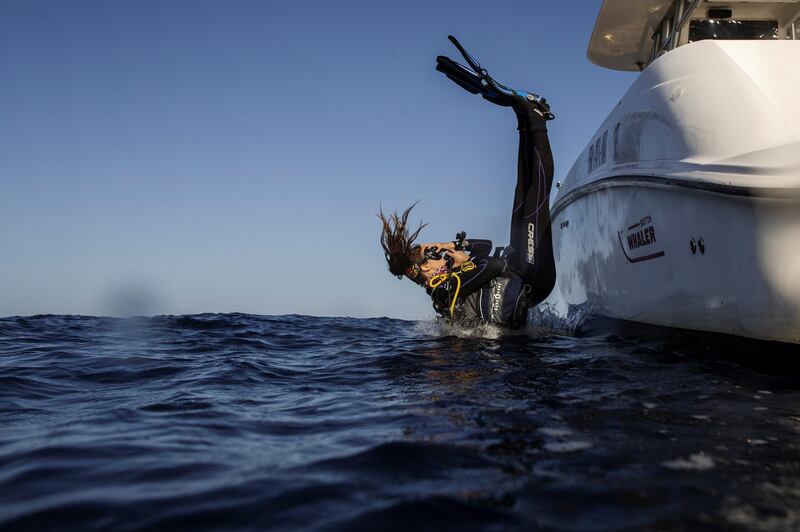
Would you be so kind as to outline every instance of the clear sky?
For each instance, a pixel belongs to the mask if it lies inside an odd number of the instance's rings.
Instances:
[[[389,275],[378,242],[379,226],[374,214],[381,204],[391,211],[421,199],[415,214],[428,222],[423,240],[449,240],[460,230],[505,244],[516,169],[517,132],[513,113],[465,92],[433,69],[437,54],[458,58],[446,35],[454,33],[497,80],[547,97],[557,118],[549,124],[558,179],[565,174],[596,128],[634,79],[633,74],[604,70],[589,63],[585,52],[601,0],[460,2],[172,0],[86,1],[2,0],[0,10],[0,316],[45,313],[99,314],[233,312],[422,318],[433,314],[423,290]]]

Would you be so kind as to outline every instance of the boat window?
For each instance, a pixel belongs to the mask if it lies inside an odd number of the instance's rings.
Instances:
[[[774,20],[745,20],[723,19],[696,19],[690,21],[689,32],[689,42],[693,42],[707,39],[730,40],[749,40],[778,39],[778,22]]]
[[[607,130],[603,132],[602,141],[601,156],[601,160],[600,165],[605,164],[606,160],[607,144]]]
[[[600,137],[599,137],[595,140],[594,145],[594,157],[593,168],[597,169],[600,165]]]
[[[613,159],[615,162],[619,160],[619,137],[620,123],[617,123],[614,129],[613,140]]]
[[[593,170],[594,150],[594,145],[593,143],[590,147],[589,151],[588,160],[588,171],[590,174]]]
[[[602,138],[598,137],[595,142],[595,168],[599,167],[602,163],[602,146],[601,142]]]

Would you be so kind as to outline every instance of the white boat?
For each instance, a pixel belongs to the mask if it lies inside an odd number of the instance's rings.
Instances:
[[[553,245],[558,274],[556,290],[566,304],[585,313],[662,326],[724,333],[753,338],[800,343],[800,43],[799,0],[769,1],[604,0],[588,49],[588,58],[601,67],[642,72],[603,123],[569,172],[551,193]]]

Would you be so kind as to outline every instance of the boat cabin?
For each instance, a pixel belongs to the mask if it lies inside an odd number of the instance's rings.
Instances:
[[[705,39],[800,39],[800,0],[605,0],[598,16],[587,53],[588,57],[593,63],[606,68],[629,71],[643,70],[653,60],[679,46]]]

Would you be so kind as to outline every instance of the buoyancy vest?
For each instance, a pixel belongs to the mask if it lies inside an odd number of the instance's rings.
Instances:
[[[454,319],[469,322],[477,321],[514,328],[524,326],[527,321],[528,297],[531,287],[523,284],[520,277],[510,272],[505,272],[492,279],[477,291],[463,298],[463,303],[456,306],[456,315]]]
[[[455,271],[452,276],[432,289],[430,293],[436,312],[446,318],[469,325],[475,323],[489,323],[514,328],[524,326],[527,320],[528,296],[530,289],[515,272],[510,271],[504,259],[500,258],[488,258],[480,260],[477,265],[470,264]],[[453,306],[452,297],[457,298]]]

